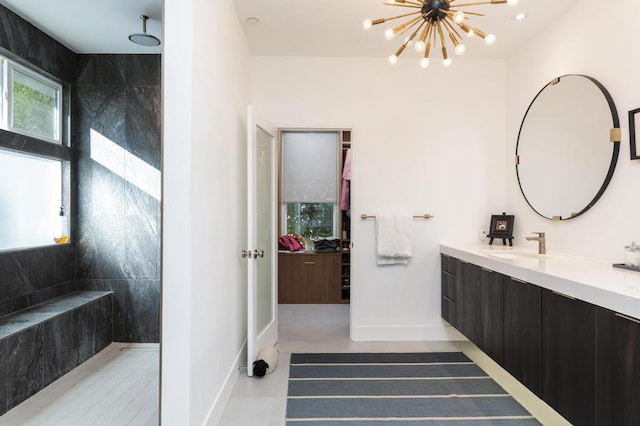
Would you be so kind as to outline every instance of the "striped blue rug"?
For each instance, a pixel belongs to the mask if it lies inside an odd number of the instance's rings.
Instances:
[[[286,416],[288,426],[298,426],[433,425],[462,426],[499,425],[521,426],[540,425],[528,412],[472,361],[460,352],[441,353],[353,353],[331,354],[292,354],[291,358]]]

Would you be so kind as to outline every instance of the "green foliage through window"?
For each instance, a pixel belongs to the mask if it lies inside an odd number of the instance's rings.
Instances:
[[[308,239],[313,239],[333,236],[333,223],[334,215],[333,211],[334,207],[334,203],[287,203],[287,234],[294,234],[301,235]]]
[[[54,97],[14,80],[13,87],[13,108],[12,127],[26,132],[52,139],[55,138],[56,101]]]

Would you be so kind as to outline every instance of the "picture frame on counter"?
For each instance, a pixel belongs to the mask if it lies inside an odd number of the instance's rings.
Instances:
[[[508,240],[509,246],[512,246],[513,240],[513,233],[515,217],[514,215],[508,215],[504,212],[500,215],[492,215],[490,223],[489,231],[487,235],[490,239],[489,244],[492,245],[494,238],[502,239],[504,246]]]

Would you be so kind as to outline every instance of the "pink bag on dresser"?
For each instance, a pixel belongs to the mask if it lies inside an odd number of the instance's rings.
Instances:
[[[297,236],[291,235],[284,235],[279,238],[279,250],[285,250],[293,252],[298,251],[304,251],[305,249],[304,245],[301,242]]]

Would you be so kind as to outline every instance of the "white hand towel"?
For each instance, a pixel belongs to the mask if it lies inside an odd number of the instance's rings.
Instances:
[[[413,244],[413,219],[411,215],[389,214],[378,214],[376,222],[376,260],[378,265],[407,264],[412,256]]]

